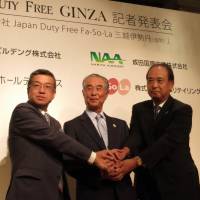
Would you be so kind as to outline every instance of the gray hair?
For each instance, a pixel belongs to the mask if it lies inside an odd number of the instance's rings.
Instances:
[[[102,79],[104,82],[104,88],[108,91],[109,90],[109,86],[108,79],[103,76],[102,76],[98,74],[93,74],[95,73],[91,74],[87,76],[83,79],[82,85],[83,89],[86,87],[86,81],[88,78],[95,77]]]

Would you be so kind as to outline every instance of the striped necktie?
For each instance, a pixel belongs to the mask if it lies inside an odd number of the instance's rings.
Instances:
[[[48,114],[48,113],[45,112],[44,114],[45,118],[49,125],[50,125],[50,118]]]
[[[156,120],[161,109],[162,108],[158,105],[155,105],[154,108],[154,120]]]
[[[103,140],[106,147],[108,146],[108,136],[106,123],[102,115],[101,114],[97,114],[97,116],[95,117],[97,121],[97,126],[99,134]]]

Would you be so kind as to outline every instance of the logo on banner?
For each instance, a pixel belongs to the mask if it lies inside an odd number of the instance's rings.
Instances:
[[[123,79],[119,81],[115,78],[111,78],[108,80],[109,84],[109,95],[113,95],[114,94],[118,91],[119,94],[121,95],[125,95],[129,92],[131,88],[131,84],[129,80],[127,79]]]
[[[96,66],[114,67],[124,67],[123,65],[125,60],[123,60],[121,56],[119,55],[121,54],[114,54],[97,52],[90,52],[91,65]]]

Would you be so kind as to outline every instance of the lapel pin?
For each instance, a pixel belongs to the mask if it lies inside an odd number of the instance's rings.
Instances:
[[[116,124],[113,124],[113,127],[116,128],[117,127]]]

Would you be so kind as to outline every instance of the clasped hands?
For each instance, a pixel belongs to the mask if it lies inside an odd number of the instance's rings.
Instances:
[[[96,158],[95,163],[101,170],[101,174],[102,178],[107,179],[114,181],[119,181],[128,173],[138,166],[137,161],[135,158],[135,157],[128,159],[126,159],[129,153],[129,148],[125,147],[121,149],[104,150],[96,152]]]

